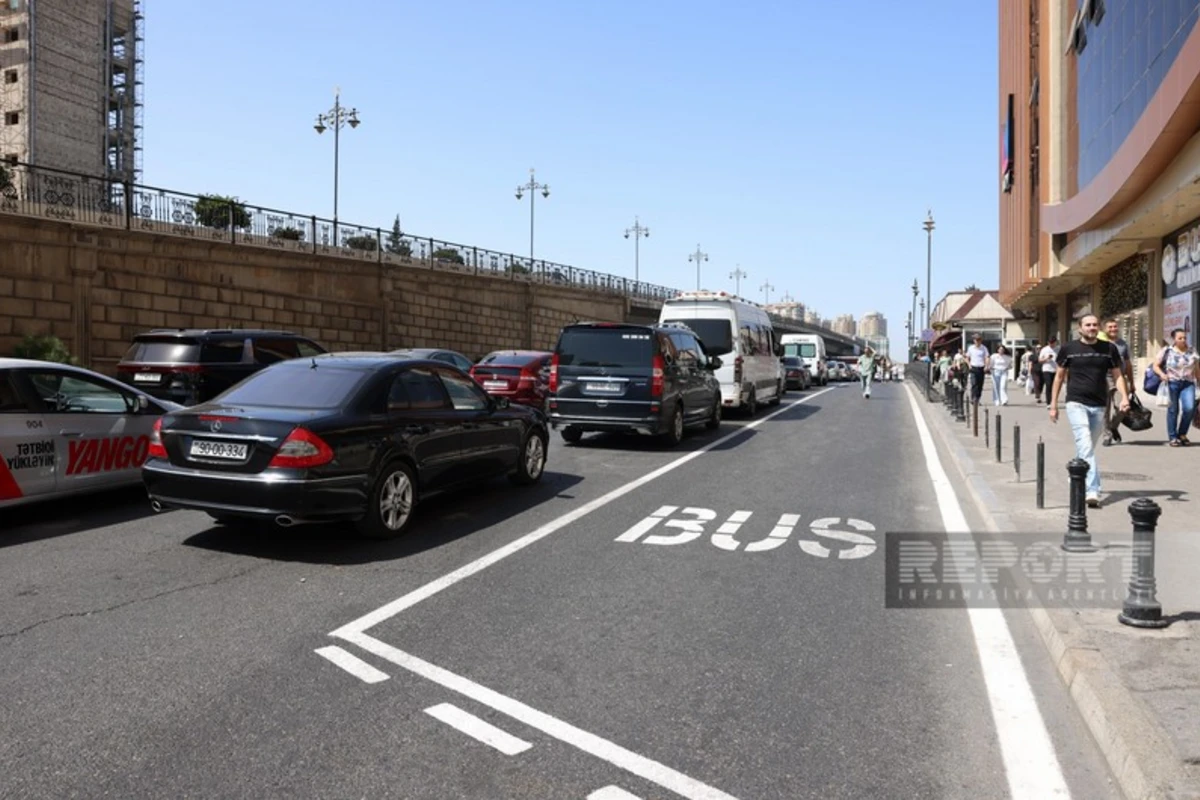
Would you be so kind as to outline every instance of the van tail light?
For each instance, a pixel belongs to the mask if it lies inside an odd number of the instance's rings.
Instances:
[[[743,357],[739,355],[734,359],[734,382],[740,384],[743,379]]]
[[[308,468],[325,465],[334,459],[333,449],[317,435],[302,427],[296,427],[286,438],[268,466],[282,468]]]
[[[651,384],[651,397],[662,397],[664,388],[664,379],[665,363],[662,355],[655,355],[653,359],[653,364]]]
[[[160,416],[155,422],[151,433],[149,446],[147,452],[147,458],[156,458],[167,459],[168,455],[164,445],[161,432],[162,424],[162,419]]]
[[[557,391],[558,385],[559,356],[557,353],[552,356],[550,367],[548,383],[548,391],[552,393]]]

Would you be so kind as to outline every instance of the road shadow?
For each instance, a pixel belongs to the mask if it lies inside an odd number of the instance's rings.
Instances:
[[[574,499],[567,492],[585,479],[581,476],[547,470],[539,483],[531,487],[513,487],[504,477],[483,482],[467,490],[433,497],[419,503],[407,533],[398,539],[382,541],[365,539],[357,535],[352,524],[301,525],[284,529],[269,523],[227,526],[217,524],[184,540],[185,546],[276,561],[328,565],[354,565],[401,559],[438,547],[505,521],[524,511],[559,498]]]
[[[1200,612],[1194,611],[1187,611],[1169,615],[1164,615],[1163,619],[1167,621],[1169,626],[1179,622],[1196,622],[1200,621]]]
[[[57,500],[49,499],[0,511],[0,548],[13,546],[139,520],[153,515],[144,487],[136,485],[127,487]]]
[[[1119,490],[1105,493],[1102,497],[1102,506],[1106,506],[1134,500],[1141,497],[1156,498],[1164,498],[1169,502],[1191,502],[1184,497],[1189,493],[1184,490],[1162,489],[1149,489],[1145,490]]]

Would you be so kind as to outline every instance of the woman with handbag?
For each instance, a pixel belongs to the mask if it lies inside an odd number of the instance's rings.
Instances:
[[[1176,328],[1171,333],[1172,345],[1165,350],[1152,366],[1157,377],[1168,386],[1167,432],[1169,445],[1174,447],[1191,445],[1187,435],[1196,411],[1196,385],[1200,378],[1200,357],[1188,346],[1185,330]]]

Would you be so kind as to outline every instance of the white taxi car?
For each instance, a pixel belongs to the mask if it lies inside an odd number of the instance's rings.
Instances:
[[[152,397],[128,385],[87,369],[58,363],[0,357],[0,508],[56,497],[141,483],[140,467],[146,458],[155,419],[181,405]]]

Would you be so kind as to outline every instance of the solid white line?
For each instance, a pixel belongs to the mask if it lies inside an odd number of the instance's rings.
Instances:
[[[532,745],[449,703],[443,703],[427,709],[426,713],[467,735],[498,750],[506,755],[513,756],[530,749]]]
[[[757,419],[710,443],[571,511],[508,544],[433,581],[331,632],[331,636],[345,639],[351,634],[363,632],[534,543],[691,461],[749,430],[794,407],[831,390],[826,389],[784,405],[777,410]]]
[[[587,796],[587,800],[642,800],[639,797],[623,790],[618,787],[610,785],[591,793]]]
[[[1012,798],[1032,798],[1071,797],[1053,745],[1001,609],[968,607],[967,611],[972,628],[985,684],[1004,763],[1010,792]],[[905,386],[945,529],[948,533],[971,532],[952,485],[941,463],[929,430],[911,387]]]
[[[588,732],[387,644],[364,633],[359,632],[344,635],[346,639],[379,657],[508,716],[549,736],[691,800],[737,800],[731,796],[668,767]]]
[[[327,646],[316,650],[315,652],[355,676],[368,683],[377,683],[387,679],[388,675],[342,648],[337,646]]]

